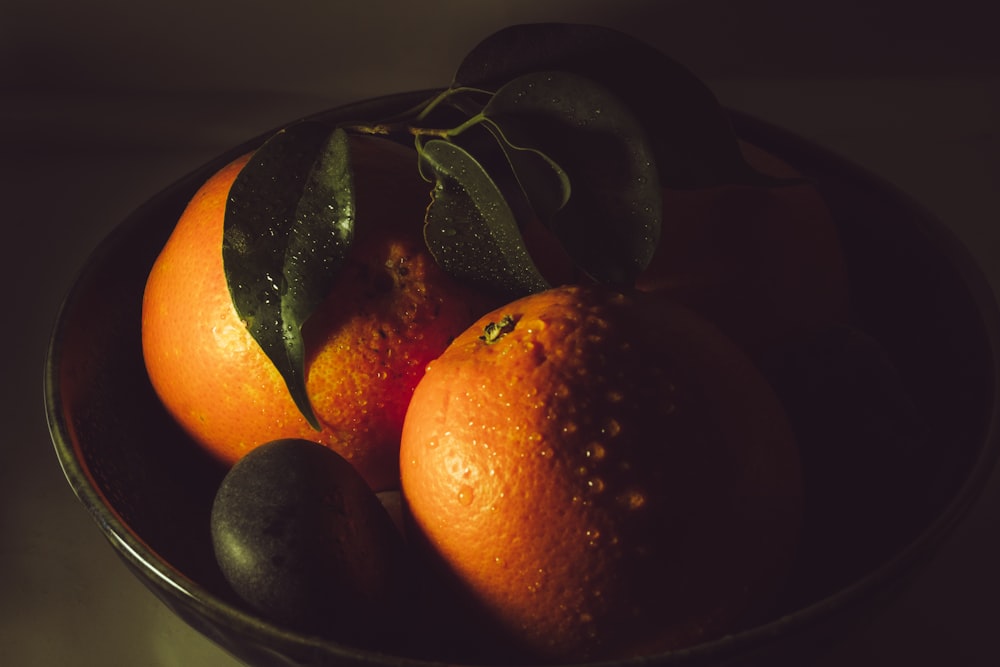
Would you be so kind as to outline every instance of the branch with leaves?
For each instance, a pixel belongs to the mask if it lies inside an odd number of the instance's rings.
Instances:
[[[297,406],[315,428],[319,428],[305,389],[303,325],[328,294],[351,248],[357,223],[349,134],[374,134],[414,145],[420,174],[430,185],[431,201],[424,220],[424,237],[430,254],[449,274],[512,298],[549,288],[521,235],[525,225],[536,220],[548,228],[581,273],[598,283],[627,288],[646,267],[659,245],[663,222],[662,187],[695,188],[730,183],[771,184],[744,161],[727,116],[707,87],[693,74],[655,49],[619,32],[595,26],[566,24],[531,24],[509,27],[480,42],[462,61],[450,86],[415,107],[390,117],[335,123],[301,121],[271,136],[254,154],[231,188],[224,226],[223,264],[234,305],[249,331],[281,373]]]

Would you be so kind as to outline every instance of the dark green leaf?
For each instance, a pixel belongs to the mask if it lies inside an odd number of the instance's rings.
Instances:
[[[539,291],[549,287],[532,260],[526,248],[513,213],[501,191],[480,163],[461,147],[447,141],[435,139],[427,142],[420,150],[421,168],[425,175],[434,182],[431,204],[428,209],[424,233],[428,248],[439,265],[455,277],[471,281],[512,297]]]
[[[302,122],[274,135],[257,150],[231,187],[226,213],[222,253],[225,272],[234,305],[249,331],[280,372],[296,405],[314,428],[320,429],[306,392],[304,364],[305,352],[301,327],[327,295],[353,240],[355,212],[347,133],[317,122]]]
[[[664,185],[677,188],[692,188],[731,183],[771,184],[775,181],[753,170],[744,159],[728,116],[708,87],[688,69],[651,46],[621,32],[600,26],[556,23],[539,23],[511,26],[491,35],[469,52],[457,70],[452,86],[479,86],[496,88],[521,75],[544,70],[570,71],[587,77],[605,85],[631,108],[650,138]]]
[[[655,159],[643,128],[625,105],[609,89],[582,76],[566,72],[539,72],[523,75],[503,86],[484,109],[483,115],[502,129],[503,135],[517,146],[530,147],[566,171],[572,189],[569,198],[546,222],[580,268],[601,283],[628,286],[648,264],[659,242],[662,207],[662,195]]]
[[[571,192],[571,185],[567,174],[559,165],[546,155],[532,147],[519,145],[510,137],[512,126],[516,121],[511,120],[506,130],[492,121],[483,124],[488,128],[498,141],[521,191],[536,216],[541,220],[549,220],[567,204]]]
[[[526,229],[541,222],[537,211],[545,211],[547,198],[553,207],[563,205],[568,192],[568,178],[556,164],[541,164],[547,159],[538,154],[535,172],[527,162],[536,162],[530,158],[520,160],[516,157],[525,152],[512,148],[500,135],[500,128],[477,113],[478,122],[473,123],[461,132],[450,137],[449,141],[468,153],[488,176],[493,185],[502,195],[520,231],[524,233]],[[511,161],[516,162],[523,171],[520,175],[523,181],[528,181],[524,174],[533,174],[534,178],[527,185],[535,201],[530,201],[524,185],[519,180]],[[554,191],[545,194],[546,184]],[[427,180],[435,181],[433,176]]]

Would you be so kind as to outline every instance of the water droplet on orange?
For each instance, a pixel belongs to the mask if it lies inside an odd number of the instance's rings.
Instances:
[[[622,498],[622,502],[628,509],[635,510],[644,506],[646,502],[646,496],[640,492],[632,490],[626,493]]]

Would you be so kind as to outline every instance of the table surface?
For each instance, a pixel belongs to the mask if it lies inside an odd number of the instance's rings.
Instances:
[[[4,462],[0,469],[0,641],[6,665],[170,665],[226,667],[237,662],[181,622],[129,575],[62,478],[51,447],[42,406],[41,374],[47,340],[60,302],[89,252],[127,213],[162,187],[232,145],[296,117],[353,99],[446,84],[460,55],[486,34],[508,23],[540,20],[586,21],[621,27],[659,46],[703,76],[724,104],[779,124],[854,161],[908,193],[952,228],[982,266],[995,290],[1000,287],[1000,54],[990,45],[988,9],[951,3],[948,11],[917,10],[898,1],[816,3],[807,11],[794,2],[615,2],[405,3],[369,1],[361,8],[298,2],[295,15],[260,2],[198,4],[179,0],[140,18],[123,2],[107,2],[82,14],[75,4],[43,0],[32,4],[8,3],[0,12],[0,198],[4,205],[6,284],[13,303],[2,327],[5,377],[3,386]],[[1000,645],[993,640],[1000,621],[1000,475],[994,474],[981,499],[922,575],[880,616],[831,650],[820,665],[1000,665]]]

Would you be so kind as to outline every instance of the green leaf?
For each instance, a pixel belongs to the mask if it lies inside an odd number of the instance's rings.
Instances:
[[[549,220],[568,203],[571,192],[571,184],[568,176],[563,168],[548,156],[534,148],[518,144],[512,137],[517,132],[511,132],[516,121],[510,120],[506,129],[489,119],[483,124],[496,139],[504,154],[519,187],[534,214],[541,220]]]
[[[225,274],[235,308],[251,334],[281,374],[296,405],[314,428],[320,427],[307,396],[305,381],[305,347],[302,335],[303,324],[327,296],[353,241],[355,217],[354,193],[347,133],[318,122],[308,121],[291,126],[270,138],[258,149],[236,179],[230,191],[226,212],[222,252]]]
[[[461,131],[450,135],[446,140],[462,149],[472,157],[503,197],[520,232],[541,222],[538,212],[549,208],[553,211],[564,204],[569,192],[568,176],[553,162],[543,155],[530,149],[520,150],[508,144],[498,127],[479,113],[464,124]],[[432,182],[436,179],[432,174],[427,180]],[[516,174],[514,164],[518,165]]]
[[[513,297],[540,291],[549,287],[532,260],[521,235],[514,215],[501,190],[479,162],[463,148],[446,140],[432,139],[420,147],[420,162],[422,171],[429,180],[433,180],[432,199],[426,215],[424,234],[428,248],[438,264],[455,277],[477,283],[497,292]]]
[[[744,159],[728,116],[708,87],[693,73],[655,48],[624,33],[604,27],[582,24],[539,23],[510,26],[489,36],[468,53],[455,74],[453,86],[498,87],[520,75],[546,70],[566,71],[582,75],[606,86],[631,109],[649,136],[664,185],[677,188],[697,188],[730,183],[773,184],[775,180],[756,172]]]
[[[532,151],[564,169],[572,188],[569,198],[545,221],[581,269],[601,283],[628,287],[647,266],[659,244],[662,208],[662,195],[655,158],[643,127],[619,98],[608,89],[582,76],[566,72],[537,72],[518,77],[498,90],[482,112],[514,145],[531,147]]]

